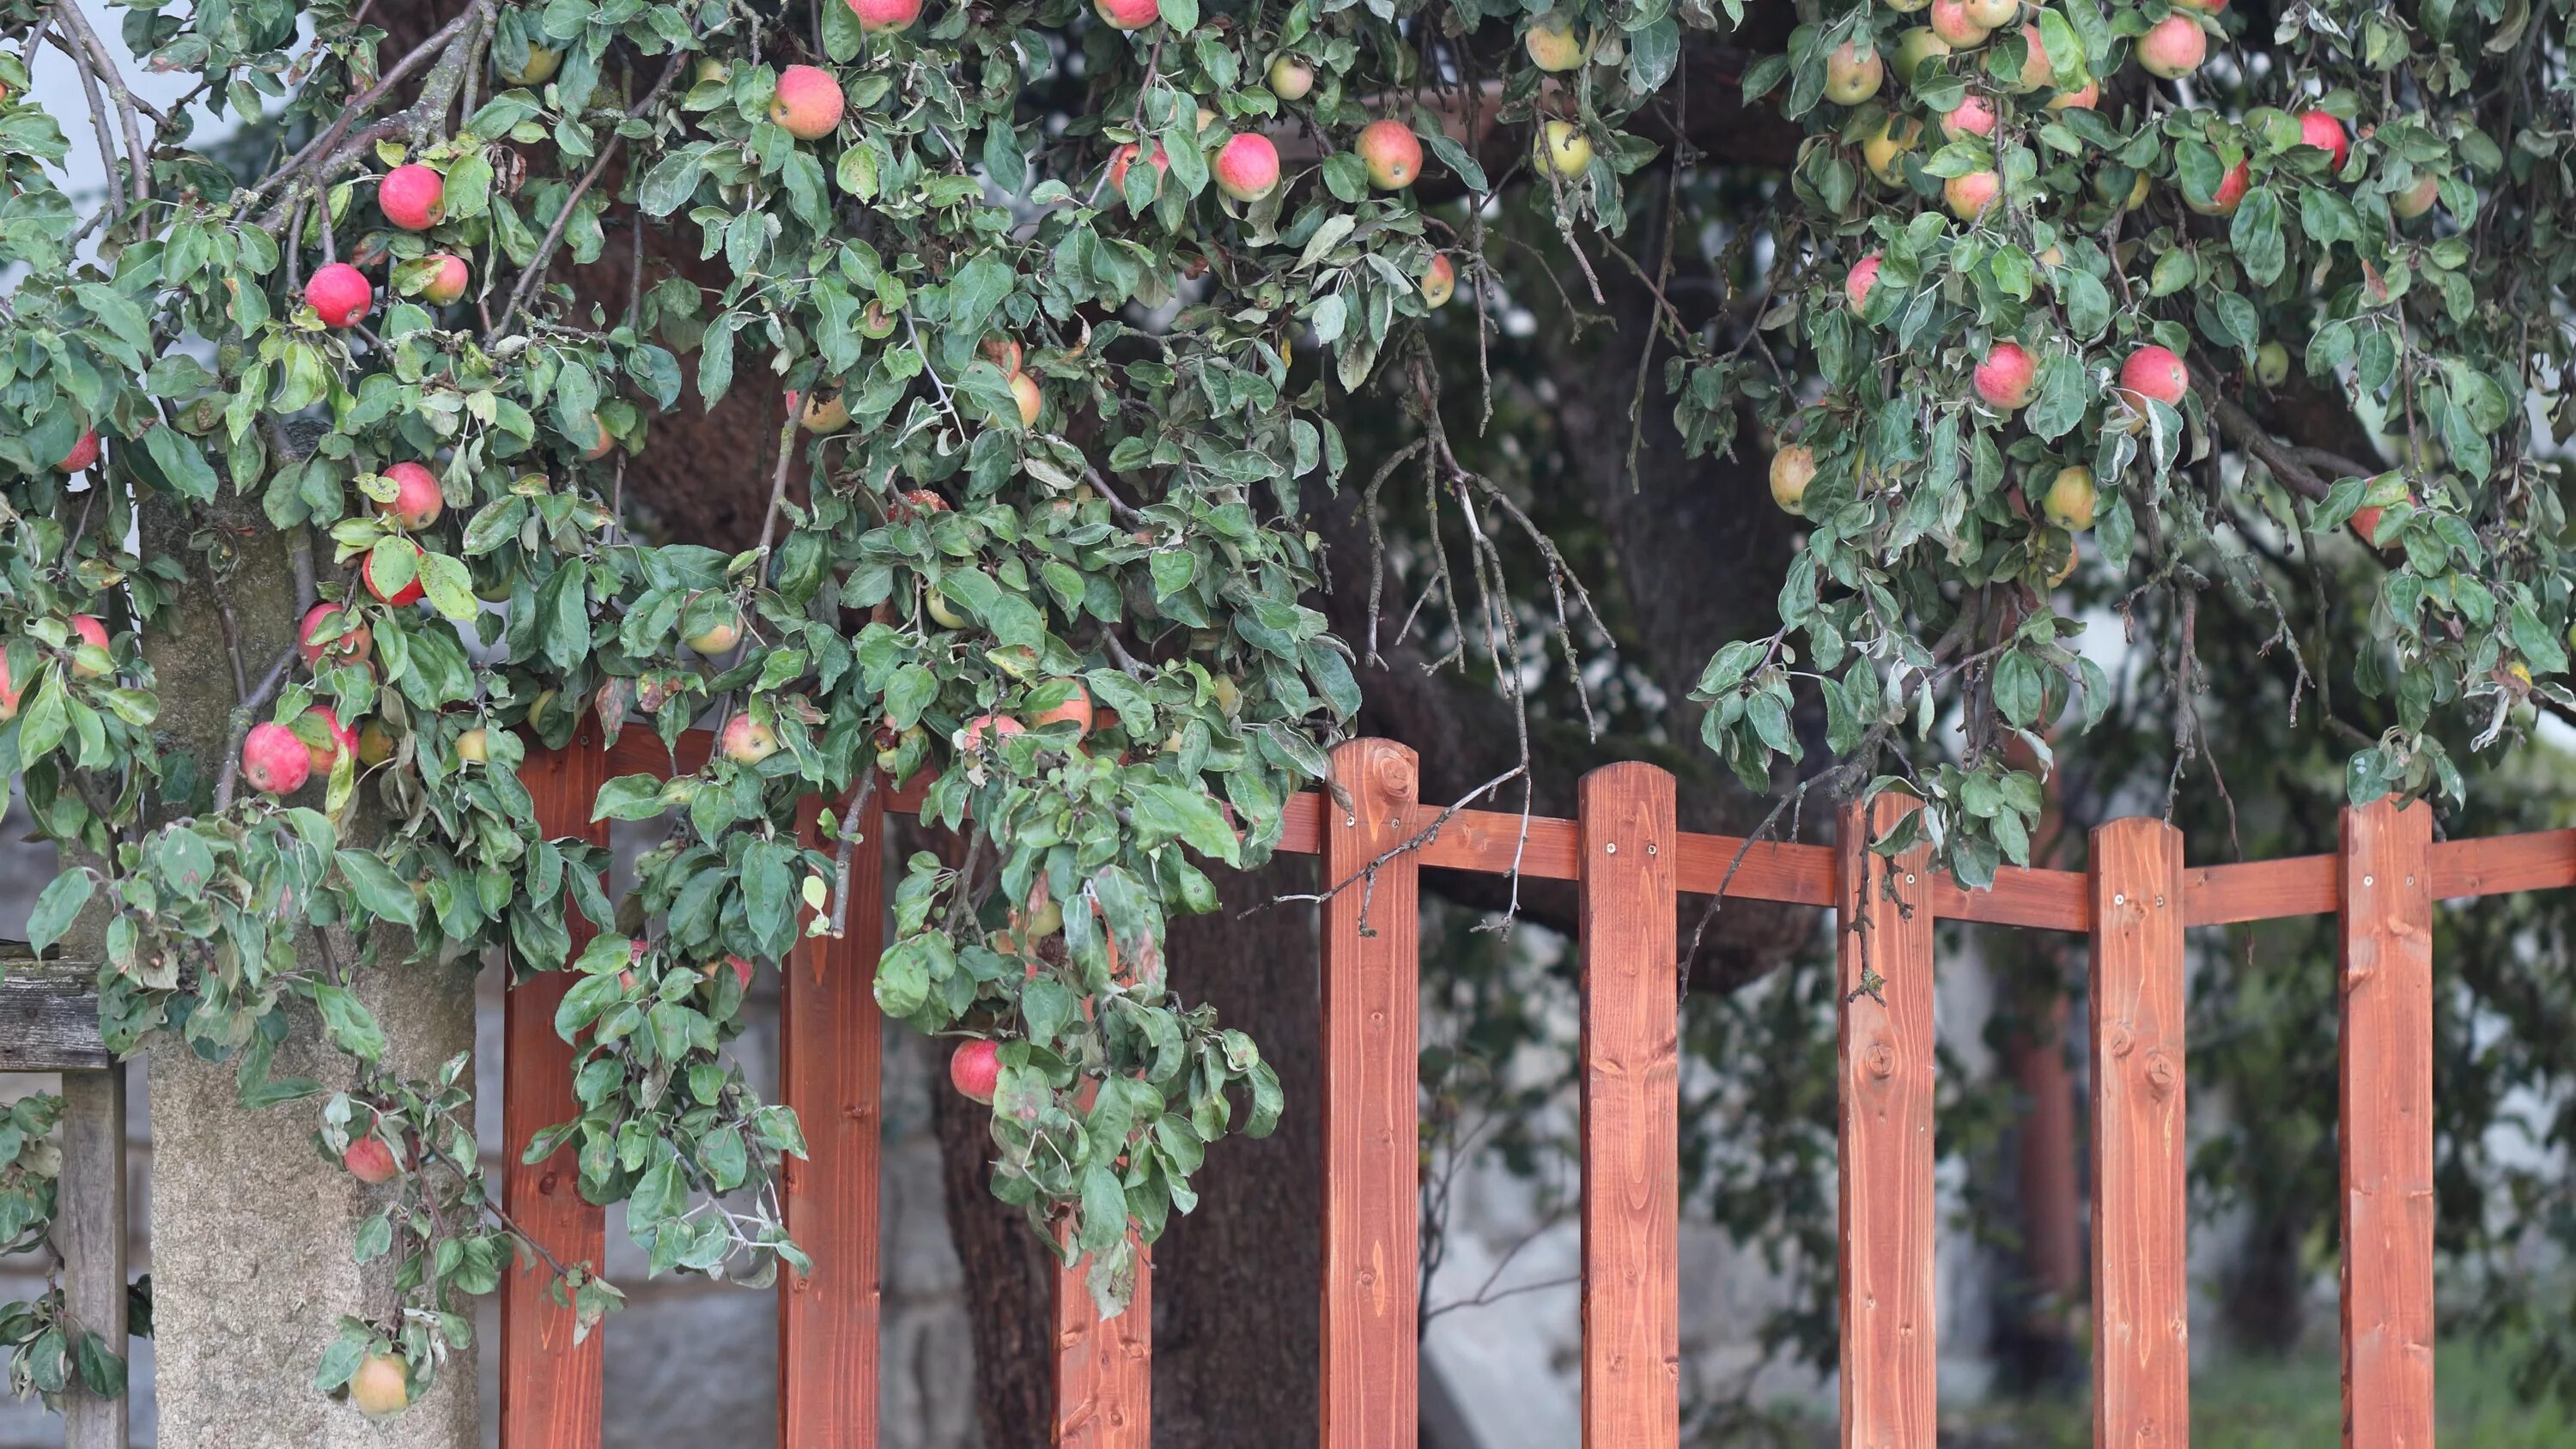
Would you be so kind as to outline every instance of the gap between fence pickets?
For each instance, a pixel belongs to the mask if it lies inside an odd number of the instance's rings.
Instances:
[[[1682,832],[1677,841],[1678,890],[1684,896],[1711,895],[1832,907],[1838,866],[1831,847]],[[2340,908],[2337,855],[2321,854],[2187,869],[2183,872],[2184,925],[2197,927],[2335,913]],[[1413,853],[1419,867],[1573,881],[1581,876],[1577,820],[1470,809],[1454,811]],[[2441,901],[2576,885],[2576,828],[2440,842],[2431,847],[2433,898]],[[1931,877],[1930,904],[1936,918],[2082,933],[2094,927],[2087,876],[2082,871],[2004,867],[1989,888],[1964,888],[1939,873]],[[690,731],[667,753],[657,737],[631,730],[607,750],[609,773],[669,775],[702,767],[712,741],[705,731]],[[1293,795],[1284,808],[1278,852],[1320,855],[1327,813],[1320,790]],[[929,779],[918,774],[884,800],[887,813],[917,814]],[[1398,823],[1406,837],[1425,830],[1449,807],[1415,803]]]

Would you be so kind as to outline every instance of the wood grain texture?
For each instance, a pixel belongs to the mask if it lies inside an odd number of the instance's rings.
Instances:
[[[35,958],[24,942],[0,941],[0,1071],[37,1072],[105,1069],[113,1064],[98,1027],[97,962]]]
[[[2344,900],[2341,923],[2340,1160],[2342,1191],[2341,1325],[2346,1443],[2349,1449],[2430,1449],[2434,1442],[2434,1280],[2431,810],[2420,803],[2403,810],[2384,800],[2343,812],[2340,869]]]
[[[783,1271],[778,1288],[778,1443],[820,1449],[874,1449],[879,1411],[881,1021],[872,988],[883,935],[884,811],[874,798],[858,822],[860,842],[852,851],[845,936],[803,938],[784,963],[780,1012],[781,1099],[796,1112],[808,1146],[805,1158],[785,1161],[782,1188],[784,1226],[814,1264],[807,1276]],[[800,838],[810,846],[829,849],[819,836],[820,800],[808,799],[799,806]]]
[[[1582,1398],[1585,1444],[1596,1449],[1671,1449],[1679,1440],[1678,907],[1674,777],[1643,763],[1619,763],[1591,771],[1580,783],[1582,1060]]]
[[[127,1110],[125,1071],[121,1068],[62,1073],[65,1110],[59,1134],[62,1158],[55,1240],[63,1255],[61,1277],[67,1315],[76,1328],[100,1334],[112,1351],[131,1360],[127,1308],[128,1195],[125,1158]],[[128,1401],[124,1396],[100,1398],[79,1385],[77,1378],[63,1401],[66,1449],[124,1449],[128,1442]]]
[[[538,1132],[573,1115],[573,1048],[554,1033],[553,1014],[573,978],[562,969],[534,975],[505,992],[503,1205],[517,1223],[565,1263],[601,1264],[604,1254],[604,1211],[580,1197],[574,1147],[568,1144],[541,1164],[523,1164],[526,1146]],[[549,1275],[542,1266],[513,1267],[503,1282],[499,1406],[501,1449],[596,1449],[602,1432],[603,1333],[595,1330],[576,1346],[572,1310],[549,1300]],[[611,757],[586,730],[570,750],[531,755],[523,771],[543,834],[605,840],[605,827],[589,820],[598,785],[610,776]],[[596,932],[576,911],[568,911],[575,957]]]
[[[2091,832],[2093,1155],[2092,1262],[2096,1449],[2164,1449],[2189,1443],[2189,1358],[2186,1211],[2185,991],[2182,844],[2179,832],[2158,819],[2134,818],[2110,821]]]
[[[1859,806],[1846,807],[1840,820],[1842,872],[1837,926],[1840,985],[1847,996],[1840,1019],[1838,1123],[1841,1443],[1845,1449],[1933,1449],[1937,1427],[1934,1152],[1935,1057],[1932,913],[1928,847],[1919,846],[1890,859],[1866,848],[1919,804],[1887,793],[1872,801],[1865,821]]]
[[[1405,843],[1418,777],[1414,752],[1391,741],[1364,739],[1343,743],[1331,755],[1331,778],[1352,804],[1326,817],[1323,879],[1334,892],[1323,908],[1324,1182],[1323,1280],[1321,1286],[1322,1445],[1327,1449],[1410,1449],[1417,1434],[1418,1202],[1418,851],[1377,859]]]
[[[1054,1308],[1056,1410],[1054,1442],[1059,1449],[1151,1449],[1152,1323],[1152,1268],[1147,1251],[1139,1247],[1135,1291],[1126,1310],[1114,1319],[1101,1319],[1088,1288],[1090,1260],[1057,1274]]]

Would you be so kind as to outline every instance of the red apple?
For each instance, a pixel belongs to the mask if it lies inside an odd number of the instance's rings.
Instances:
[[[69,622],[77,644],[87,644],[103,651],[108,650],[108,637],[103,623],[93,615],[81,614],[72,616]],[[102,678],[108,671],[75,662],[71,671],[76,678]]]
[[[747,713],[738,713],[725,724],[720,736],[720,751],[725,758],[737,764],[755,765],[772,755],[780,746],[771,728]]]
[[[1995,344],[1973,370],[1973,385],[1980,398],[1991,406],[2009,412],[2025,406],[2031,397],[2035,383],[2035,363],[2025,349],[2015,342],[2003,341]]]
[[[436,476],[418,462],[405,461],[392,464],[383,475],[397,485],[394,500],[376,505],[378,513],[407,530],[417,530],[434,524],[443,513],[444,503],[442,490]]]
[[[438,224],[444,215],[443,175],[429,166],[413,163],[395,167],[379,183],[379,207],[389,222],[401,229],[414,232],[425,231]]]
[[[979,1102],[990,1103],[996,1093],[1001,1069],[998,1044],[990,1040],[974,1039],[960,1044],[953,1053],[949,1068],[952,1085],[961,1094]]]
[[[2127,391],[2174,406],[2179,406],[2190,385],[2188,370],[2180,358],[2168,349],[2158,345],[2148,345],[2133,352],[2122,365],[2119,385]]]
[[[242,747],[241,774],[255,789],[274,794],[289,794],[303,786],[311,771],[311,751],[288,727],[265,721],[249,730]]]
[[[328,655],[336,661],[365,661],[371,654],[371,632],[364,624],[353,624],[343,618],[341,605],[322,603],[313,606],[304,617],[299,632],[299,652],[308,665],[317,665]],[[317,642],[317,635],[330,635],[326,642]]]
[[[79,473],[95,465],[100,457],[100,440],[94,428],[83,432],[57,466],[58,471],[68,474]]]
[[[2320,109],[2310,109],[2299,113],[2302,141],[2306,144],[2329,152],[2331,157],[2330,172],[2339,173],[2343,168],[2350,153],[2350,140],[2342,123],[2337,117]]]
[[[2163,79],[2177,79],[2196,71],[2206,59],[2207,37],[2199,22],[2187,14],[2174,13],[2157,22],[2136,42],[2139,64],[2150,73]]]
[[[397,1176],[398,1167],[389,1145],[376,1135],[353,1138],[341,1159],[346,1170],[361,1181],[370,1185],[381,1185]]]
[[[417,574],[397,592],[389,594],[377,584],[372,571],[372,550],[361,565],[362,581],[370,593],[381,602],[398,607],[410,605],[424,597],[425,591]]]
[[[1427,307],[1436,309],[1444,305],[1454,295],[1456,276],[1454,265],[1444,254],[1435,253],[1422,276],[1419,285],[1420,294]]]
[[[1224,143],[1215,160],[1212,173],[1220,189],[1236,201],[1250,203],[1263,199],[1275,190],[1280,178],[1280,159],[1274,144],[1266,137],[1252,131],[1233,136]]]
[[[464,295],[469,285],[470,274],[467,263],[459,257],[441,253],[425,259],[438,262],[438,269],[421,288],[421,297],[434,305],[444,306],[454,303]]]
[[[799,140],[815,140],[831,134],[840,122],[844,107],[844,94],[838,81],[828,72],[814,66],[799,64],[786,67],[779,77],[769,113],[770,119]]]
[[[909,27],[920,17],[923,0],[847,0],[849,7],[858,20],[863,31],[872,33],[899,31]]]
[[[305,718],[319,723],[325,739],[325,744],[308,746],[311,771],[326,777],[342,753],[354,754],[357,746],[357,733],[340,723],[335,711],[330,706],[315,706],[307,710]]]
[[[1845,284],[1846,297],[1852,313],[1859,314],[1865,309],[1867,298],[1874,285],[1882,266],[1882,255],[1873,251],[1855,264],[1847,276]]]
[[[1381,190],[1399,190],[1411,186],[1420,174],[1423,152],[1419,139],[1406,123],[1393,119],[1380,119],[1362,129],[1354,147],[1365,164],[1372,185]]]
[[[351,326],[365,316],[372,304],[372,287],[365,275],[355,267],[345,263],[330,263],[316,270],[305,286],[305,299],[326,326],[341,328]]]
[[[1113,28],[1123,31],[1133,31],[1153,23],[1159,16],[1158,0],[1095,0],[1095,9],[1102,20]]]

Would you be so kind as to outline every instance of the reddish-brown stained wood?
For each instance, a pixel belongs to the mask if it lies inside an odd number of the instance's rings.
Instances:
[[[2431,847],[2433,895],[2436,900],[2486,896],[2532,889],[2561,888],[2576,884],[2576,830],[2558,830],[2437,843]]]
[[[521,1161],[536,1132],[574,1116],[573,1050],[553,1029],[553,1012],[573,980],[569,970],[537,974],[505,992],[503,1204],[514,1221],[565,1264],[601,1265],[604,1251],[604,1212],[581,1198],[573,1145],[568,1144],[538,1165]],[[603,1333],[595,1330],[576,1346],[574,1312],[550,1300],[550,1275],[542,1266],[514,1267],[503,1279],[499,1411],[501,1449],[592,1449],[601,1442]],[[539,829],[549,838],[572,836],[604,841],[606,829],[589,821],[598,786],[609,777],[610,756],[586,727],[569,750],[530,755],[523,776],[534,801]],[[575,957],[595,933],[594,927],[568,908]]]
[[[2343,893],[2339,1143],[2342,1189],[2342,1341],[2346,1449],[2430,1449],[2434,1442],[2434,1237],[2432,1085],[2432,874],[2429,807],[2417,804],[2403,810],[2384,800],[2343,811],[2341,869]]]
[[[1418,1166],[1418,852],[1400,852],[1377,862],[1410,838],[1407,824],[1418,778],[1413,751],[1390,741],[1363,739],[1344,743],[1331,754],[1332,777],[1351,801],[1348,811],[1327,809],[1323,877],[1336,891],[1325,905],[1322,956],[1324,1039],[1324,1220],[1321,1298],[1322,1436],[1323,1449],[1408,1449],[1417,1429]],[[1373,880],[1360,877],[1375,862]]]
[[[2093,1158],[2093,1281],[2095,1445],[2106,1449],[2187,1444],[2189,1436],[2185,1058],[2184,914],[2181,835],[2159,819],[2131,818],[2106,823],[2091,833]]]
[[[1139,1249],[1135,1291],[1127,1309],[1114,1319],[1101,1319],[1088,1288],[1089,1262],[1057,1273],[1054,1304],[1056,1413],[1055,1442],[1059,1449],[1151,1449],[1151,1265],[1144,1249]]]
[[[1865,846],[1918,806],[1914,800],[1887,793],[1872,803],[1866,829],[1858,806],[1846,808],[1841,819],[1843,881],[1839,888],[1838,951],[1842,991],[1838,1114],[1841,1443],[1848,1449],[1933,1449],[1936,1432],[1933,936],[1928,847],[1918,846],[1891,859],[1869,853]]]
[[[2187,869],[2184,874],[2185,925],[2193,927],[2334,913],[2339,905],[2335,857],[2322,855],[2283,858],[2279,860]]]
[[[1590,772],[1579,786],[1581,849],[1583,1376],[1584,1443],[1597,1449],[1647,1449],[1677,1445],[1679,1433],[1679,1202],[1676,835],[1674,779],[1668,772],[1642,763],[1619,763]]]
[[[779,1286],[778,1443],[820,1449],[868,1449],[877,1443],[880,1274],[879,1253],[880,1015],[873,996],[873,978],[882,943],[883,809],[873,800],[858,822],[860,842],[852,853],[845,935],[801,940],[783,967],[780,1032],[782,1100],[796,1111],[807,1143],[807,1157],[787,1160],[783,1174],[784,1226],[813,1262],[811,1275],[783,1274]],[[820,801],[807,799],[800,808],[800,832],[808,845],[819,845]]]

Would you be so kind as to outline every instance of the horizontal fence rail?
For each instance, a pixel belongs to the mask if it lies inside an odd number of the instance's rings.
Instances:
[[[1867,848],[1916,804],[1890,796],[1845,816],[1836,846],[1677,831],[1672,775],[1643,763],[1606,766],[1583,780],[1577,820],[1445,808],[1419,802],[1413,752],[1388,740],[1349,740],[1331,754],[1334,797],[1311,791],[1288,802],[1280,851],[1320,856],[1328,883],[1366,879],[1321,906],[1324,1183],[1320,1414],[1324,1449],[1400,1449],[1415,1444],[1419,1397],[1418,918],[1420,871],[1512,872],[1576,883],[1581,897],[1583,1442],[1592,1449],[1671,1449],[1679,1435],[1678,899],[1716,894],[1834,911],[1843,990],[1838,1124],[1843,1444],[1859,1449],[1931,1449],[1937,1430],[1934,1269],[1934,922],[1953,920],[2090,934],[2096,1444],[2186,1444],[2189,1432],[2185,1196],[2184,930],[2193,927],[2341,913],[2344,1351],[2348,1444],[2376,1449],[2432,1443],[2431,910],[2434,901],[2576,885],[2576,829],[2435,844],[2424,807],[2347,809],[2340,854],[2186,868],[2181,838],[2161,821],[2119,820],[2094,831],[2089,870],[2006,869],[1983,891],[1934,872],[1922,846],[1889,858]],[[868,1449],[877,1442],[879,1062],[873,975],[884,901],[879,852],[855,855],[847,935],[797,947],[782,1000],[782,1097],[803,1119],[811,1154],[786,1172],[786,1222],[816,1267],[780,1284],[779,1443]],[[517,1165],[532,1134],[569,1113],[573,1050],[550,1029],[562,977],[549,972],[511,988],[504,1064],[508,1210],[566,1261],[598,1261],[603,1215],[580,1199],[569,1160]],[[1141,1260],[1134,1309],[1113,1322],[1096,1317],[1081,1267],[1059,1274],[1054,1311],[1058,1445],[1145,1449],[1151,1433],[1151,1268]],[[600,1442],[600,1335],[573,1349],[570,1316],[521,1273],[504,1295],[501,1443],[508,1449],[589,1449]],[[587,811],[606,778],[701,769],[712,741],[693,730],[672,751],[640,730],[532,758],[528,779],[546,833],[604,838]],[[873,845],[883,815],[917,812],[923,782],[879,792],[863,829]]]

